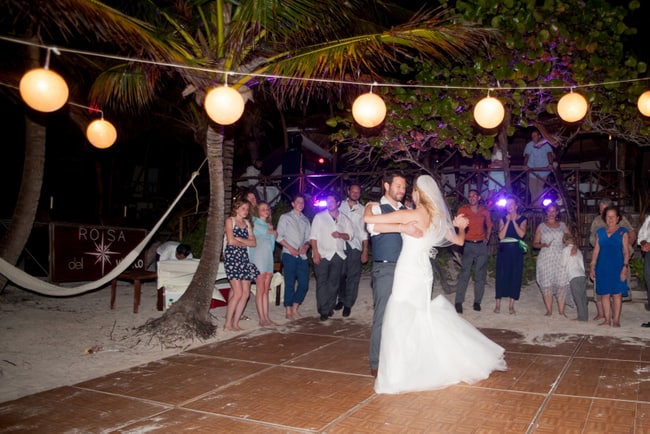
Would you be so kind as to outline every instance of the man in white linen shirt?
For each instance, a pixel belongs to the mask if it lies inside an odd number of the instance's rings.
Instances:
[[[310,236],[312,251],[312,256],[316,281],[316,289],[317,307],[321,321],[325,321],[333,314],[344,262],[346,256],[345,251],[346,241],[353,239],[353,229],[352,222],[343,214],[339,211],[340,201],[339,194],[332,192],[328,192],[326,198],[326,210],[322,211],[315,215],[312,223]]]

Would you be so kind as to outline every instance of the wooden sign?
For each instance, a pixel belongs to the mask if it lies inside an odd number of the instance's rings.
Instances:
[[[142,229],[59,223],[50,223],[49,229],[50,243],[50,281],[55,282],[70,282],[98,280],[112,270],[130,252],[146,237],[146,230]],[[144,270],[145,264],[143,253],[142,252],[129,268]]]

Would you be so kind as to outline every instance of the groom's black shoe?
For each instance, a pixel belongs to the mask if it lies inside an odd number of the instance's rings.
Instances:
[[[334,309],[335,310],[341,310],[344,306],[343,302],[339,301],[336,305]]]
[[[342,316],[345,317],[349,317],[351,312],[351,308],[349,307],[344,307],[343,309]]]
[[[455,303],[455,309],[457,313],[462,314],[463,312],[463,310],[462,303]]]
[[[328,320],[329,316],[328,314],[321,314],[320,317],[320,321],[324,321]]]
[[[473,310],[476,311],[481,311],[481,307],[480,303],[474,303],[473,306]]]

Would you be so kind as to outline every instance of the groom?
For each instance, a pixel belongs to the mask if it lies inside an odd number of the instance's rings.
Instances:
[[[385,308],[392,291],[393,281],[396,263],[400,253],[402,245],[401,233],[405,233],[414,237],[420,237],[424,234],[415,225],[415,221],[408,224],[368,224],[367,229],[371,236],[372,256],[373,260],[372,273],[373,304],[374,310],[369,352],[369,360],[372,375],[376,377],[378,368],[382,326]],[[401,203],[406,191],[406,180],[402,174],[397,172],[390,172],[385,175],[382,181],[384,193],[380,201],[380,205],[373,207],[372,214],[386,214],[405,207]]]

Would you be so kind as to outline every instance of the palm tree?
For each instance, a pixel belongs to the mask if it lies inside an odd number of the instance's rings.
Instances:
[[[145,10],[142,17],[156,23],[161,43],[169,48],[167,55],[189,66],[208,66],[216,70],[236,72],[238,79],[235,85],[246,95],[251,95],[247,87],[263,74],[286,77],[267,84],[279,105],[302,104],[311,98],[335,95],[333,83],[316,84],[308,79],[339,80],[354,78],[378,79],[412,57],[445,60],[467,55],[493,33],[464,23],[457,23],[443,13],[423,12],[406,16],[406,11],[396,6],[369,0],[349,0],[345,2],[324,2],[317,0],[266,1],[260,0],[244,0],[236,3],[223,0],[170,2],[171,9]],[[203,110],[192,110],[199,118],[196,125],[208,125],[204,137],[211,182],[207,228],[202,259],[193,280],[185,294],[161,318],[148,322],[145,329],[155,334],[166,344],[172,344],[177,337],[209,338],[215,331],[208,314],[210,298],[219,260],[224,219],[224,166],[232,166],[232,142],[224,141],[224,128],[207,121]],[[118,78],[128,64],[105,71],[90,93],[101,101],[103,95],[131,95],[137,89],[143,101],[150,101],[156,86],[131,86],[126,89]],[[205,92],[213,82],[222,83],[226,78],[202,69],[181,69],[175,71],[186,85],[184,94],[193,96],[192,103],[201,106]],[[141,76],[147,84],[161,74],[158,70],[141,68]],[[50,0],[52,4],[73,0]],[[140,41],[130,40],[136,47]],[[89,1],[76,0],[83,5]]]

